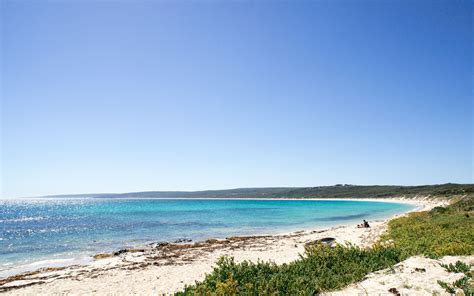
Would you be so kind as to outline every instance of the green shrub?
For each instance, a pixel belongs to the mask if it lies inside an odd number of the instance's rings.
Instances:
[[[438,280],[438,284],[443,288],[449,293],[454,294],[457,289],[461,289],[465,295],[474,295],[474,288],[472,279],[473,275],[471,270],[471,266],[467,264],[460,261],[458,261],[454,264],[450,264],[448,265],[444,264],[440,265],[445,268],[449,272],[460,273],[464,273],[464,277],[450,284],[442,281]]]
[[[463,273],[467,275],[468,275],[471,269],[470,265],[460,261],[458,261],[454,264],[452,264],[452,263],[448,265],[444,264],[440,265],[447,271],[450,272],[459,273]]]
[[[470,255],[474,254],[474,222],[474,216],[469,214],[472,208],[473,198],[466,198],[442,210],[437,207],[429,212],[422,212],[412,213],[405,217],[392,220],[389,223],[389,230],[386,235],[382,236],[382,241],[387,240],[393,240],[396,247],[403,251],[403,255],[407,257],[412,255],[423,254],[433,258],[448,255]]]
[[[474,295],[474,288],[472,282],[472,278],[468,276],[464,276],[464,277],[450,284],[447,283],[442,281],[438,280],[438,284],[448,292],[448,293],[453,294],[455,293],[457,289],[461,289],[464,293],[464,295]]]
[[[307,248],[306,253],[298,260],[289,264],[277,265],[270,262],[260,262],[254,263],[246,261],[236,264],[233,258],[223,257],[218,261],[217,266],[211,274],[207,275],[204,281],[185,289],[180,295],[313,295],[323,291],[339,289],[353,282],[361,280],[367,273],[388,267],[400,261],[401,252],[393,248],[384,248],[380,247],[367,249],[362,249],[352,245],[332,247],[320,245],[315,245]]]

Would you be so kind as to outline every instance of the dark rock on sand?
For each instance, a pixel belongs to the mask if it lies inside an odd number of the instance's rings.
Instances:
[[[182,238],[178,239],[172,242],[175,243],[182,243],[191,242],[192,240],[193,239]]]

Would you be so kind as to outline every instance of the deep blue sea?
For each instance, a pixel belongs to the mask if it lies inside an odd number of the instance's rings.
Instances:
[[[413,209],[412,205],[383,202],[326,200],[236,200],[196,199],[27,199],[23,200],[0,200],[0,277],[12,274],[19,271],[30,270],[45,266],[64,265],[90,260],[91,255],[100,252],[110,252],[124,247],[141,246],[151,242],[168,241],[184,238],[195,240],[210,238],[223,238],[234,235],[267,234],[313,228],[318,228],[359,222],[363,219],[370,220],[386,218]]]

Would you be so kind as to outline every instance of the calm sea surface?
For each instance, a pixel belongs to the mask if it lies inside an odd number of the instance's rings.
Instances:
[[[0,200],[0,277],[20,271],[35,269],[44,266],[71,264],[84,261],[95,253],[111,251],[130,246],[138,246],[157,241],[171,241],[183,238],[195,240],[210,238],[222,238],[233,235],[244,235],[282,232],[310,228],[318,228],[376,219],[386,218],[412,209],[412,205],[392,203],[361,201],[307,200],[238,200],[182,199],[37,199],[33,200]]]

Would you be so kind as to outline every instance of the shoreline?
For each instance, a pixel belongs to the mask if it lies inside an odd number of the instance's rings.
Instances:
[[[94,256],[105,251],[112,253],[121,249],[132,248],[132,249],[145,248],[150,244],[160,242],[176,243],[181,240],[186,240],[186,237],[179,237],[172,240],[157,241],[153,240],[136,244],[126,244],[105,250],[101,250],[94,253],[77,252],[68,254],[70,256],[53,255],[46,257],[41,257],[36,260],[15,265],[11,262],[6,269],[0,271],[0,280],[12,276],[27,272],[35,271],[39,269],[53,267],[66,267],[76,265],[85,265],[89,264],[94,260]],[[262,200],[274,201],[282,200],[299,201],[303,200],[314,201],[359,201],[378,202],[408,204],[415,207],[401,214],[421,210],[425,206],[426,202],[420,205],[419,201],[397,197],[388,199],[380,198],[312,198],[308,199],[286,198],[85,198],[85,199],[110,200],[114,200],[118,199],[123,200],[186,200],[190,199],[195,200],[253,200],[257,201]],[[239,233],[233,234],[230,236],[269,236],[290,234],[294,232],[318,230],[326,230],[338,226],[350,226],[356,222],[353,221],[341,221],[335,224],[322,225],[318,227],[314,226],[297,226],[284,228],[272,231],[264,230],[248,233]],[[202,237],[192,242],[199,242],[211,239],[223,239],[227,236],[211,237]],[[394,214],[381,218],[373,218],[372,221],[381,221],[394,218]],[[50,200],[50,198],[38,198],[41,200]],[[72,198],[71,200],[83,199],[84,198]],[[66,200],[66,198],[60,198],[60,200]]]
[[[398,197],[376,198],[335,198],[262,198],[227,198],[205,197],[201,198],[197,197],[191,197],[187,198],[183,197],[161,197],[157,198],[149,197],[126,197],[122,198],[116,197],[103,197],[105,198],[97,197],[85,197],[63,198],[34,197],[5,199],[0,198],[0,200],[7,201],[17,201],[40,200],[84,200],[82,199],[91,200],[249,200],[256,201],[261,200],[276,201],[280,200],[303,201],[361,201],[382,202],[395,203],[418,204],[421,202],[429,201],[434,202],[447,202],[447,200],[439,199],[433,199],[429,196],[411,197],[400,196]]]
[[[367,229],[357,228],[351,223],[325,228],[316,228],[272,234],[263,234],[248,236],[236,236],[223,239],[210,238],[203,241],[188,243],[152,243],[145,247],[120,250],[112,253],[95,254],[94,260],[85,265],[73,265],[43,268],[32,272],[26,272],[0,279],[0,292],[14,292],[23,293],[23,289],[34,289],[30,292],[39,293],[51,292],[66,293],[72,283],[81,282],[90,282],[84,286],[101,288],[103,284],[94,280],[103,277],[107,277],[106,281],[121,282],[130,276],[136,276],[128,281],[144,282],[140,286],[132,288],[145,292],[169,293],[183,289],[186,284],[192,284],[196,280],[202,280],[205,273],[212,271],[212,267],[220,256],[225,255],[232,256],[238,261],[249,260],[254,261],[261,260],[266,261],[271,260],[278,264],[287,263],[297,259],[304,250],[304,244],[328,236],[335,237],[339,243],[350,242],[365,248],[375,242],[386,229],[388,221],[412,212],[428,210],[436,206],[449,204],[447,200],[433,200],[425,197],[416,199],[392,198],[330,199],[304,199],[308,200],[339,200],[391,202],[412,204],[416,207],[402,214],[394,215],[382,220],[369,221],[372,227]],[[116,287],[117,291],[127,291],[131,288],[122,290],[126,287]],[[150,279],[145,283],[143,279]],[[115,290],[108,285],[108,289]],[[134,270],[132,275],[129,270]]]

